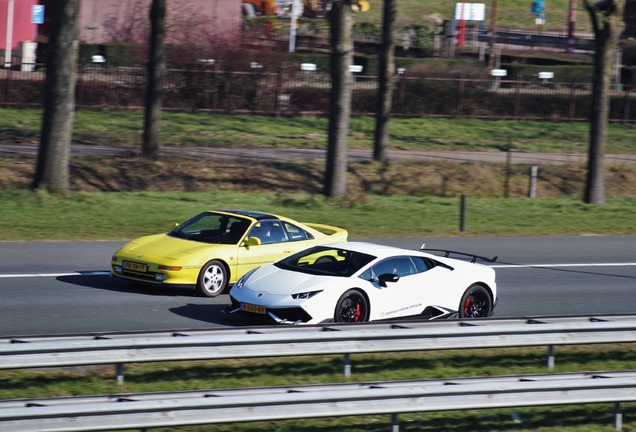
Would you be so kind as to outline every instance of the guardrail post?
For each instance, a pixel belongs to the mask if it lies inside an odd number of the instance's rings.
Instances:
[[[548,349],[547,364],[548,369],[553,369],[555,364],[554,348],[551,344]]]
[[[615,404],[615,409],[614,426],[615,430],[619,430],[618,431],[622,430],[622,412],[621,407],[619,402],[618,402],[616,403]]]
[[[535,198],[536,196],[537,177],[538,173],[538,167],[536,166],[531,166],[530,175],[530,183],[528,197],[531,198]]]
[[[350,356],[349,354],[345,354],[344,357],[344,372],[343,372],[345,377],[349,377],[351,374],[351,365]]]
[[[399,432],[399,424],[397,414],[393,413],[392,416],[392,423],[391,432]]]
[[[123,384],[124,382],[124,368],[123,364],[119,363],[116,366],[116,379],[118,384]]]

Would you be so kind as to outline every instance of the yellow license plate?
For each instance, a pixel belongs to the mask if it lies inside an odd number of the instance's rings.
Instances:
[[[242,303],[240,308],[244,311],[249,312],[261,314],[266,314],[266,307],[262,306],[254,305],[246,303]]]
[[[125,261],[123,264],[124,269],[140,272],[147,272],[148,268],[148,264],[142,264],[133,262]]]

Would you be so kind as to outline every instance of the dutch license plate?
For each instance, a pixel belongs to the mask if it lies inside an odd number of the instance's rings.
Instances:
[[[256,313],[261,314],[266,314],[266,307],[262,306],[254,305],[246,303],[242,303],[241,306],[241,310],[248,312]]]
[[[125,261],[123,264],[124,269],[140,272],[147,272],[148,268],[148,264],[142,264],[133,262]]]

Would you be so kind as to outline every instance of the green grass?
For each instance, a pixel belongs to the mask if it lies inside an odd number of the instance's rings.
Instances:
[[[560,152],[586,152],[589,140],[589,124],[582,123],[520,121],[504,121],[398,118],[392,118],[390,128],[390,145],[394,148],[418,150],[502,150],[510,145],[515,149],[525,151]],[[177,145],[218,147],[229,146],[326,148],[328,119],[322,118],[277,118],[251,115],[193,114],[164,112],[162,116],[160,137],[162,145]],[[76,113],[73,134],[73,142],[89,144],[128,145],[140,146],[143,129],[143,112],[101,111],[84,110]],[[34,109],[0,109],[0,142],[39,142],[42,111]],[[609,124],[606,152],[615,153],[636,153],[636,143],[633,139],[636,125]],[[348,143],[350,148],[372,148],[375,120],[370,117],[356,117],[351,119]]]
[[[147,234],[169,231],[175,222],[181,222],[206,209],[231,208],[251,208],[283,215],[302,221],[327,223],[346,228],[352,237],[381,237],[508,236],[556,235],[625,235],[636,234],[636,199],[610,199],[605,206],[584,205],[579,198],[531,199],[467,198],[465,232],[459,232],[460,202],[458,198],[391,196],[368,196],[358,200],[328,200],[322,196],[305,194],[293,195],[225,192],[193,193],[128,192],[124,193],[73,193],[67,198],[25,191],[0,191],[0,205],[3,209],[0,225],[0,241],[127,239]]]
[[[431,23],[437,19],[453,19],[456,1],[396,0],[397,6],[397,22],[405,24],[412,24]],[[497,25],[517,28],[536,29],[535,16],[531,11],[531,1],[507,0],[498,0],[497,15]],[[570,0],[545,0],[545,7],[546,22],[543,30],[554,29],[567,30]],[[381,22],[382,12],[382,2],[378,0],[370,0],[371,7],[369,11],[356,14],[356,20]],[[583,1],[578,1],[576,9],[576,31],[591,31],[591,26],[588,14],[584,8]],[[486,7],[486,25],[490,24],[492,1],[485,1]]]

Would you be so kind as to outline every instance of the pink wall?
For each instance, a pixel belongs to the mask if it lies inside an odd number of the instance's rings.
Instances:
[[[38,4],[38,0],[14,0],[14,15],[13,20],[12,49],[17,49],[21,41],[34,41],[37,36],[37,25],[31,23],[31,6]],[[0,49],[6,49],[7,41],[7,27],[8,23],[7,16],[9,0],[0,0]]]
[[[168,5],[168,23],[172,23],[175,31],[167,30],[167,38],[197,38],[211,34],[226,35],[233,39],[240,30],[242,21],[242,0],[169,0]],[[138,35],[148,30],[147,25],[130,25],[136,22],[140,24],[148,21],[148,13],[151,0],[81,0],[80,19],[80,40],[92,43],[110,42],[115,37],[129,33]]]

